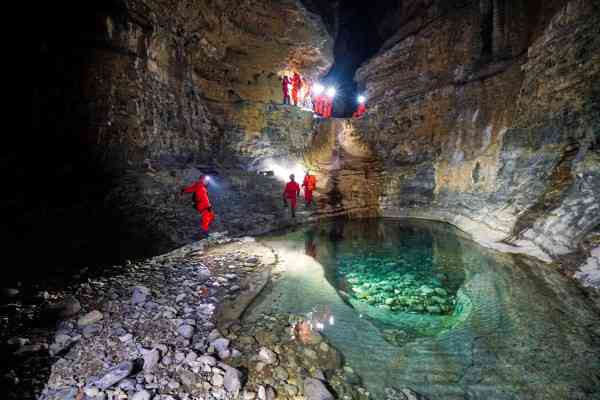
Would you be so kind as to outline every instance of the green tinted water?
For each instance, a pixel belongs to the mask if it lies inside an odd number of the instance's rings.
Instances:
[[[335,221],[264,239],[279,255],[279,277],[257,301],[246,317],[273,311],[308,315],[312,310],[326,317],[318,328],[344,356],[345,360],[363,379],[363,383],[377,399],[390,398],[391,389],[408,387],[434,399],[600,399],[600,321],[597,312],[573,283],[548,266],[525,258],[491,252],[465,239],[449,225],[416,221],[364,220],[360,221]]]

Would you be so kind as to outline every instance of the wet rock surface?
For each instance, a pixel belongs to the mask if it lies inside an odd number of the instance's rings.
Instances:
[[[325,399],[332,398],[367,399],[369,394],[360,386],[360,380],[343,368],[340,355],[315,331],[300,339],[295,328],[302,316],[266,315],[252,322],[230,321],[226,328],[217,329],[217,311],[228,299],[233,300],[251,288],[244,284],[246,278],[270,268],[275,261],[272,251],[249,238],[235,240],[216,235],[209,239],[145,261],[118,267],[105,276],[92,279],[76,287],[66,298],[77,298],[83,308],[79,314],[60,320],[49,337],[53,363],[48,380],[41,392],[41,399],[48,400],[88,398],[145,400],[150,399],[280,399],[304,398]],[[14,340],[23,347],[28,339]]]
[[[356,79],[367,88],[368,110],[365,117],[351,122],[360,140],[383,165],[372,179],[379,180],[377,209],[386,217],[408,216],[446,221],[472,234],[479,242],[502,251],[526,253],[547,261],[556,260],[562,255],[586,250],[581,246],[599,224],[600,184],[599,163],[597,82],[600,75],[600,61],[597,56],[600,43],[596,28],[600,20],[598,6],[586,1],[564,0],[523,7],[519,2],[411,1],[403,3],[402,13],[388,18],[400,21],[400,27],[377,54],[357,71]]]

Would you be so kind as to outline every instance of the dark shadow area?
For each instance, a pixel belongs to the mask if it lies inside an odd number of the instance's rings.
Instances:
[[[383,0],[370,3],[356,0],[342,0],[338,2],[337,17],[337,34],[335,39],[334,56],[335,60],[331,69],[323,81],[327,85],[334,85],[337,89],[338,94],[334,103],[333,116],[338,117],[349,117],[357,109],[357,97],[361,90],[354,81],[354,74],[359,67],[377,52],[385,40],[391,33],[383,22],[389,14],[400,8],[402,2],[391,0]]]
[[[14,261],[3,277],[3,287],[16,281],[29,282],[45,282],[71,268],[94,265],[104,265],[122,260],[126,256],[144,255],[144,250],[137,251],[130,246],[127,224],[120,212],[107,204],[107,195],[119,177],[95,151],[95,139],[104,113],[96,107],[93,100],[95,87],[101,83],[90,80],[89,68],[102,61],[100,52],[116,50],[108,48],[101,26],[109,14],[118,25],[127,17],[119,1],[93,1],[79,4],[43,3],[36,5],[31,15],[33,32],[29,36],[26,46],[28,56],[27,63],[35,68],[35,73],[28,76],[31,116],[23,131],[5,137],[7,142],[0,152],[0,162],[5,190],[0,203],[0,214],[3,222],[0,233],[3,246]]]

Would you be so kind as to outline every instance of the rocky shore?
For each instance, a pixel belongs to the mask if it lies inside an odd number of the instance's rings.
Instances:
[[[348,366],[344,366],[341,355],[316,331],[312,330],[302,316],[280,314],[262,315],[254,321],[239,320],[241,314],[263,287],[276,260],[274,252],[251,238],[232,239],[219,234],[168,253],[140,262],[114,267],[100,277],[88,279],[69,292],[54,297],[44,309],[58,320],[54,328],[37,338],[12,337],[14,354],[48,354],[47,362],[52,363],[47,382],[42,371],[30,371],[30,377],[12,376],[16,389],[9,398],[26,398],[38,395],[40,400],[151,400],[231,399],[260,400],[283,399],[366,399],[371,396],[361,385],[360,377]],[[391,398],[420,398],[412,391],[390,393]]]

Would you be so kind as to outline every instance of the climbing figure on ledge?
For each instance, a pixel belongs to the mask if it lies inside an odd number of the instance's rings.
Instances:
[[[283,104],[291,105],[290,104],[290,98],[289,91],[290,81],[289,79],[285,74],[282,79],[282,84]]]
[[[300,75],[296,72],[294,72],[292,79],[292,97],[293,105],[297,106],[299,105],[298,96],[300,89],[301,91],[302,85],[302,81]]]
[[[294,174],[289,175],[290,181],[286,185],[283,194],[284,202],[287,206],[289,200],[289,205],[291,210],[291,214],[294,219],[295,217],[295,212],[297,205],[297,199],[299,196],[300,191],[300,187],[296,181],[295,183],[295,178]]]
[[[304,189],[304,194],[306,208],[313,205],[313,192],[316,188],[316,176],[310,175],[310,171],[307,170],[304,178],[302,186]]]
[[[358,99],[358,106],[357,110],[353,113],[353,117],[356,118],[361,118],[366,111],[366,100],[365,96],[361,95],[359,95],[357,101]]]
[[[200,215],[201,219],[200,223],[202,230],[201,238],[207,238],[209,227],[215,216],[208,196],[207,185],[209,177],[205,175],[201,175],[197,182],[181,190],[181,193],[193,193],[193,201],[194,207]]]
[[[331,118],[332,114],[333,106],[333,100],[336,94],[336,89],[333,87],[329,87],[326,92],[325,100],[324,101],[324,105],[322,106],[323,112],[322,114],[324,118]]]
[[[322,116],[323,112],[322,110],[323,106],[324,96],[324,88],[321,84],[317,83],[313,86],[312,94],[313,98],[313,109],[316,114]]]

